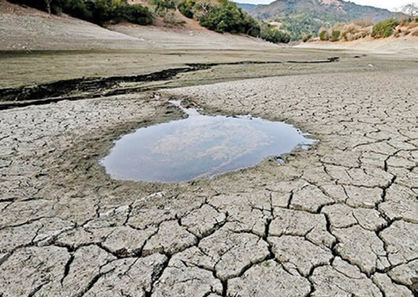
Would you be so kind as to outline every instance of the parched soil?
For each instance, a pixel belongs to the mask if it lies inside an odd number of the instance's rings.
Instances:
[[[251,79],[84,100],[70,101],[2,110],[0,115],[0,296],[231,296],[365,296],[413,296],[417,293],[418,243],[418,179],[417,72],[412,61],[409,66],[388,71],[322,72]],[[139,127],[182,117],[182,112],[167,103],[170,98],[183,99],[185,104],[192,104],[209,114],[248,114],[292,123],[320,141],[308,151],[296,151],[285,156],[285,165],[280,165],[273,160],[266,160],[254,168],[182,184],[153,184],[112,180],[98,163],[108,152],[116,138]],[[211,71],[185,74],[210,77]],[[228,68],[231,73],[241,70],[238,65]],[[254,71],[261,71],[258,65],[252,65]]]
[[[223,35],[203,30],[195,31],[125,25],[111,26],[107,29],[64,16],[52,16],[0,0],[0,50],[0,112],[0,297],[90,296],[195,297],[238,297],[357,296],[405,297],[418,295],[418,104],[418,75],[415,43],[412,50],[394,55],[377,55],[371,52],[286,48],[239,36]],[[99,163],[119,137],[140,127],[186,117],[180,110],[167,102],[179,98],[185,106],[194,105],[201,113],[230,115],[245,114],[291,123],[320,141],[308,151],[295,151],[282,157],[286,162],[280,166],[272,157],[254,167],[208,179],[176,184],[155,184],[111,179]]]

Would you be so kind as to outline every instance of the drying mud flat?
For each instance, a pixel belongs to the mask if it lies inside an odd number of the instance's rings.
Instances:
[[[319,64],[229,65],[180,74],[166,80],[162,90],[155,84],[152,90],[81,100],[59,100],[14,108],[6,107],[0,113],[0,297],[28,296],[243,296],[383,296],[413,296],[417,294],[418,243],[418,190],[417,63],[412,59],[396,60],[394,56],[353,58],[351,53],[334,52],[342,58],[340,62]],[[118,138],[141,127],[186,117],[170,100],[178,100],[209,115],[251,115],[265,119],[290,123],[319,140],[310,150],[295,151],[282,157],[286,163],[280,165],[273,159],[267,159],[255,167],[207,179],[175,184],[146,183],[111,179],[99,162],[109,151]],[[312,52],[307,50],[304,61],[312,57]],[[319,56],[329,56],[329,52],[317,51]],[[242,80],[250,75],[263,77]]]
[[[0,297],[93,296],[177,297],[378,296],[385,297],[416,296],[418,291],[418,168],[418,73],[415,43],[396,54],[282,47],[251,38],[210,32],[190,23],[180,30],[122,24],[104,28],[65,16],[51,16],[35,10],[0,1],[0,138]],[[298,149],[281,156],[282,164],[273,156],[253,167],[212,177],[177,183],[149,183],[111,179],[101,164],[118,139],[140,128],[187,118],[182,110],[171,103],[179,99],[183,107],[197,110],[203,117],[249,115],[271,121],[282,121],[302,130],[318,141],[308,150]],[[200,138],[196,132],[189,137]]]

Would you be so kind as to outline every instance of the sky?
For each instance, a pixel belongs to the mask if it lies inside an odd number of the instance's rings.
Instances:
[[[418,3],[418,1],[416,0],[351,0],[351,2],[362,5],[368,5],[393,10],[402,6],[413,2]],[[234,0],[237,2],[247,3],[260,4],[268,4],[274,1],[270,0]]]

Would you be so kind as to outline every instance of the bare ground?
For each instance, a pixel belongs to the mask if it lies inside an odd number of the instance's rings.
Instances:
[[[163,81],[118,83],[110,88],[124,95],[109,96],[105,90],[95,89],[84,95],[99,94],[98,98],[82,100],[64,100],[60,96],[55,103],[29,101],[29,106],[0,110],[0,297],[30,296],[200,296],[256,296],[380,296],[384,297],[413,296],[417,294],[418,248],[418,175],[417,76],[416,57],[366,54],[338,51],[275,49],[262,51],[244,48],[231,51],[193,50],[150,52],[147,59],[142,51],[100,52],[87,56],[87,51],[67,52],[4,53],[1,66],[9,71],[1,79],[3,88],[91,75],[93,64],[102,63],[97,69],[102,76],[129,75],[156,71],[166,65],[173,67],[181,66],[193,56],[194,62],[281,61],[275,64],[217,64],[204,69],[182,73]],[[285,156],[283,166],[269,159],[255,167],[208,179],[178,184],[154,184],[112,180],[98,163],[107,154],[118,137],[140,127],[183,117],[182,112],[167,103],[170,98],[183,99],[185,104],[192,104],[209,114],[248,114],[292,123],[320,141],[309,151],[295,151]],[[120,63],[107,64],[106,59],[113,57],[119,62],[139,59],[138,66],[125,70]],[[340,63],[293,63],[299,61],[322,60],[331,56],[341,56]],[[50,68],[55,62],[68,68]],[[95,61],[83,69],[81,62]]]
[[[64,101],[54,104],[1,111],[1,160],[2,179],[0,243],[1,260],[0,280],[3,296],[200,296],[352,296],[413,296],[417,266],[417,173],[416,70],[405,70],[391,73],[350,73],[305,75],[267,78],[164,91],[163,97],[187,98],[208,113],[248,114],[294,123],[321,140],[311,151],[289,154],[283,167],[267,160],[255,168],[221,176],[214,179],[174,185],[146,184],[111,180],[97,162],[110,148],[114,139],[131,129],[182,116],[166,100],[147,93],[73,102]],[[347,87],[347,80],[356,88]]]

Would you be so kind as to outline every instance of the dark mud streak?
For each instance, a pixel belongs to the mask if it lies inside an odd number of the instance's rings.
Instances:
[[[139,87],[127,88],[105,91],[121,83],[136,82],[146,82],[170,80],[181,73],[194,72],[202,70],[206,70],[216,66],[250,65],[259,64],[282,64],[282,61],[237,61],[239,62],[217,63],[194,63],[186,64],[187,67],[172,68],[147,74],[130,76],[96,77],[79,78],[66,80],[62,80],[49,83],[18,87],[19,88],[4,88],[0,89],[0,110],[31,105],[47,104],[64,100],[75,100],[88,99],[106,96],[118,95],[140,91],[147,91],[147,88]],[[325,60],[301,61],[287,61],[284,63],[311,64],[330,63],[339,61],[339,57],[332,57]]]
[[[118,83],[125,82],[143,82],[169,79],[180,73],[201,70],[193,67],[182,67],[180,68],[176,68],[168,69],[143,75],[129,76],[119,76],[103,78],[97,77],[72,79],[68,80],[63,80],[50,83],[42,84],[31,86],[25,86],[17,88],[10,88],[0,89],[0,101],[17,101],[41,99],[51,97],[56,97],[66,95],[75,91],[82,92],[96,91],[102,89],[106,89],[111,87]]]

